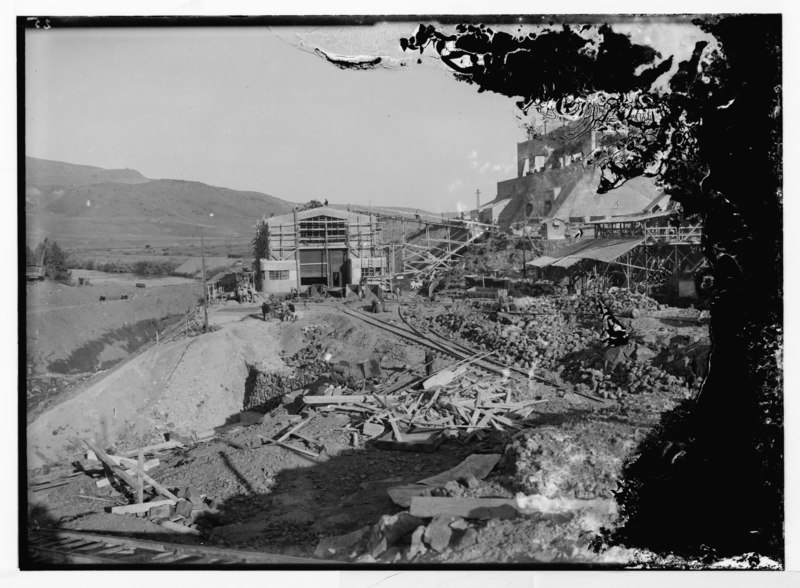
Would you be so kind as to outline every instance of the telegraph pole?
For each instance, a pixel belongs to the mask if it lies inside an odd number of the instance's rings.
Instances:
[[[523,279],[527,280],[526,257],[526,230],[527,220],[523,223],[522,234],[522,256],[523,262],[522,266],[523,274]]]
[[[204,250],[203,229],[202,224],[200,227],[201,249],[201,265],[202,273],[203,295],[204,321],[204,332],[208,332],[208,308],[206,274],[206,270]]]

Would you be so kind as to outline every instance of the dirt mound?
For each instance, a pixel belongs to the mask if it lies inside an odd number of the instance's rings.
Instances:
[[[186,435],[224,425],[229,418],[241,412],[248,372],[247,363],[258,363],[279,369],[283,364],[277,352],[274,326],[250,319],[204,335],[161,344],[146,351],[77,396],[57,406],[39,417],[28,428],[29,467],[66,459],[81,451],[80,439],[94,438],[106,445],[129,445],[144,444],[160,432],[172,430]]]

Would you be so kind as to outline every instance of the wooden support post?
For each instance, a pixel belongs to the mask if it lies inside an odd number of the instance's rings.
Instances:
[[[98,459],[102,462],[116,475],[132,488],[136,488],[137,482],[135,478],[128,474],[122,466],[115,464],[103,450],[88,441],[84,440],[84,442],[88,448],[94,452]]]
[[[144,497],[143,493],[144,487],[144,480],[140,472],[137,476],[137,503],[142,504],[144,501]],[[144,451],[140,448],[138,451],[137,461],[137,465],[138,469],[142,472],[144,471]]]

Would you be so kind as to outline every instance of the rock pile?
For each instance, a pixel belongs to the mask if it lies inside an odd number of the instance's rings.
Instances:
[[[373,527],[364,527],[346,535],[322,538],[314,553],[317,558],[351,561],[358,563],[395,563],[417,561],[429,554],[434,556],[449,550],[456,551],[464,549],[477,543],[478,531],[474,525],[463,518],[445,514],[439,515],[427,521],[412,515],[405,510],[393,515],[384,515]]]

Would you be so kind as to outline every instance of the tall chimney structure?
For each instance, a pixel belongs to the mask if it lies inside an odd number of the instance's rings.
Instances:
[[[480,207],[480,191],[478,188],[476,191],[476,211],[478,211]]]

